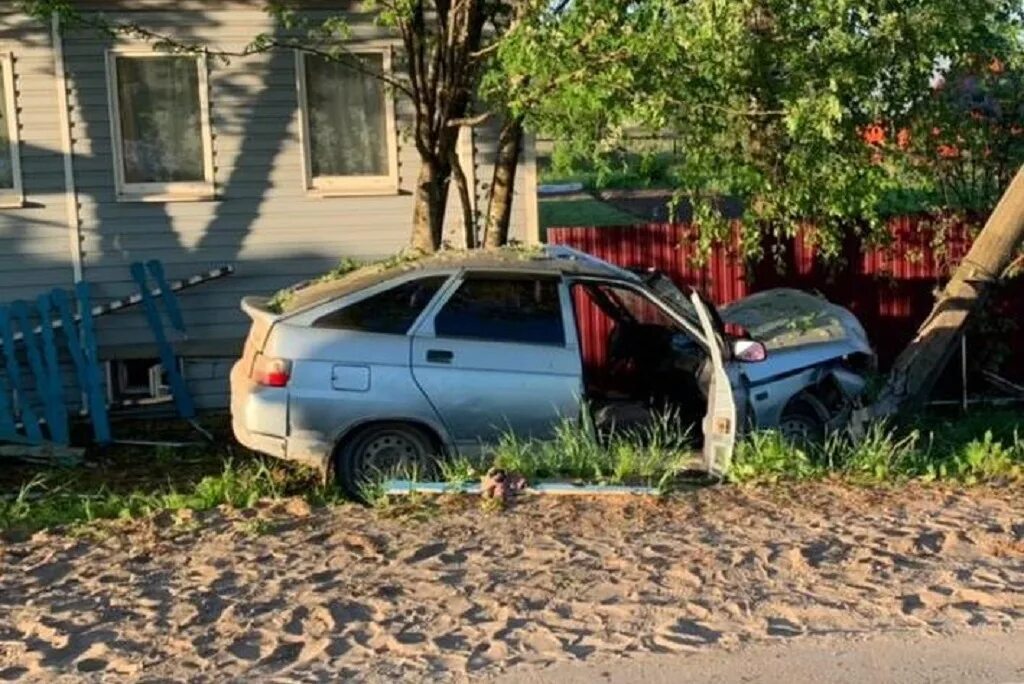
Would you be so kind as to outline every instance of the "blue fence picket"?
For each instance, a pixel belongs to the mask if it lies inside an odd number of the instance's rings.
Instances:
[[[46,397],[48,406],[52,408],[49,414],[51,440],[61,444],[69,444],[70,438],[67,409],[65,403],[57,349],[51,319],[53,308],[53,301],[49,294],[42,294],[37,299],[37,305],[40,317],[43,358],[47,378]]]
[[[7,441],[20,441],[23,439],[17,431],[16,422],[13,407],[11,400],[10,388],[4,376],[0,373],[0,439]]]
[[[86,281],[77,283],[75,288],[81,314],[81,332],[84,375],[86,382],[88,404],[96,440],[100,445],[110,443],[112,438],[103,387],[100,376],[100,365],[91,308],[90,286]]]
[[[161,292],[161,296],[169,319],[172,324],[180,333],[186,333],[184,321],[177,299],[170,285],[166,279],[164,270],[161,262],[157,260],[151,260],[146,262],[146,266],[156,282]]]
[[[14,337],[9,310],[5,307],[0,307],[0,336],[3,340],[3,351],[8,377],[10,378],[12,387],[19,397],[22,420],[28,441],[32,443],[42,443],[43,439],[39,423],[39,419],[26,395],[25,388],[22,382],[21,372],[16,355]]]
[[[30,317],[30,312],[28,304],[20,299],[11,304],[10,309],[11,315],[17,322],[22,334],[22,340],[29,366],[34,381],[31,392],[27,386],[22,397],[25,404],[33,403],[33,408],[41,406],[43,415],[45,416],[48,428],[52,429],[54,418],[53,406],[47,398],[46,393],[49,383],[36,337],[33,333],[33,327]]]
[[[86,363],[83,353],[77,326],[71,304],[71,299],[65,291],[60,289],[54,289],[51,293],[51,297],[57,308],[62,322],[61,329],[64,335],[78,382],[79,387],[84,394],[88,395],[88,381],[86,369]]]
[[[133,278],[140,288],[144,312],[157,344],[162,366],[167,375],[176,407],[180,416],[187,419],[194,418],[196,414],[194,405],[185,383],[178,369],[176,358],[165,334],[159,312],[146,281],[146,270],[142,263],[131,264],[130,270]]]

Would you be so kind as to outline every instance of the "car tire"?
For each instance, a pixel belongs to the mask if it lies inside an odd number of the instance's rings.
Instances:
[[[824,441],[825,435],[825,424],[818,412],[809,402],[799,400],[790,403],[784,410],[779,422],[778,429],[784,439],[795,444],[814,444]]]
[[[435,458],[437,451],[434,442],[426,432],[414,425],[397,422],[375,424],[360,430],[342,443],[336,451],[334,464],[336,481],[347,494],[356,499],[363,499],[367,484],[380,479],[392,477],[429,477],[436,467]]]

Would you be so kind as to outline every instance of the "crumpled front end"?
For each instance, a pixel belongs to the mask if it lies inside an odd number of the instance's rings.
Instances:
[[[758,293],[729,304],[720,310],[721,317],[727,323],[742,327],[752,338],[761,342],[770,350],[780,350],[813,345],[833,344],[852,353],[873,354],[866,332],[860,322],[849,310],[809,293],[793,289],[779,288]]]
[[[826,427],[835,428],[845,423],[852,407],[856,405],[866,386],[866,375],[875,368],[875,356],[862,325],[850,311],[815,295],[792,289],[775,289],[756,294],[724,307],[720,313],[725,322],[743,328],[751,338],[763,343],[769,351],[767,359],[757,363],[743,364],[743,372],[748,384],[753,424],[763,428],[777,427],[792,399],[799,396],[803,403],[812,408]]]

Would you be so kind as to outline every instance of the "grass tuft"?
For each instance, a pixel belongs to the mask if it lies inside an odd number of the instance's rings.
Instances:
[[[169,482],[163,485],[139,485],[132,489],[119,490],[103,484],[95,488],[85,488],[77,482],[76,471],[57,471],[37,475],[22,485],[14,496],[0,497],[0,529],[19,529],[29,531],[56,526],[82,524],[101,519],[133,519],[150,516],[161,511],[205,510],[224,505],[236,508],[250,508],[263,499],[277,500],[300,492],[312,501],[324,502],[336,500],[336,495],[319,485],[311,474],[271,459],[257,458],[237,460],[224,459],[220,473],[206,475],[190,485],[177,486]]]
[[[903,426],[880,422],[871,425],[861,439],[855,440],[842,433],[835,433],[819,445],[795,445],[787,443],[777,432],[765,431],[752,433],[739,445],[729,475],[734,482],[771,482],[839,475],[851,481],[876,484],[898,482],[914,479],[968,484],[1024,481],[1024,442],[1018,430],[1023,418],[1015,413],[989,413],[984,420],[974,416],[964,420],[942,421],[932,417],[917,420]]]
[[[822,469],[816,465],[807,446],[789,443],[778,431],[758,431],[748,435],[746,439],[738,443],[734,457],[730,467],[729,478],[736,482],[767,482],[771,483],[787,480],[807,479],[821,474]]]
[[[582,421],[564,420],[558,424],[551,441],[525,440],[506,433],[493,453],[493,466],[522,475],[528,480],[559,479],[578,480],[601,484],[622,484],[664,487],[692,464],[692,450],[689,430],[685,429],[675,412],[664,412],[649,425],[600,435],[586,415]]]

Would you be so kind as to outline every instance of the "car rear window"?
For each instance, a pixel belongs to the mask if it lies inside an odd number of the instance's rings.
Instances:
[[[383,334],[405,335],[423,310],[448,278],[445,274],[421,278],[409,281],[341,308],[314,321],[313,327],[367,332]]]
[[[493,341],[564,346],[565,340],[557,278],[468,276],[435,317],[435,334],[440,337],[468,338]]]

